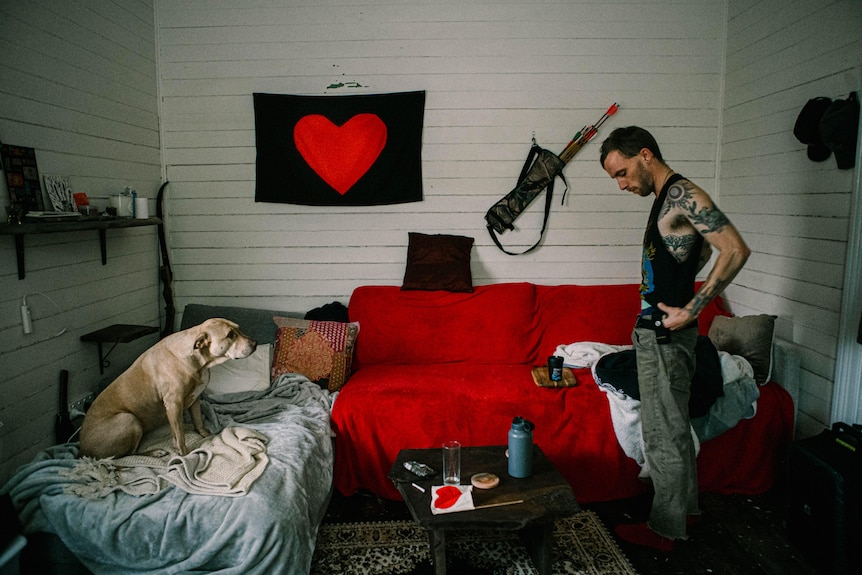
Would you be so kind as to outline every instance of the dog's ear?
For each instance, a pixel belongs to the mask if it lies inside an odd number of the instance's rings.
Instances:
[[[199,350],[203,348],[207,348],[210,344],[210,333],[204,332],[197,337],[195,341],[194,348],[195,350]]]

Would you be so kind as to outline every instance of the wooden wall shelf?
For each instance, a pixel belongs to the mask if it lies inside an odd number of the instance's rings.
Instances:
[[[106,265],[107,261],[106,233],[107,229],[114,229],[158,225],[162,223],[160,218],[153,217],[145,219],[125,218],[118,218],[114,217],[66,222],[60,222],[9,224],[0,224],[0,235],[10,235],[14,237],[17,260],[18,276],[19,280],[25,278],[24,241],[24,236],[30,234],[38,234],[97,230],[99,235],[102,265]]]
[[[111,364],[107,361],[107,357],[119,343],[128,343],[146,335],[157,333],[160,328],[149,326],[126,324],[115,324],[81,336],[79,341],[86,342],[97,342],[98,346],[99,364],[100,374],[104,374],[104,369]],[[103,343],[113,343],[113,346],[109,349],[107,353],[103,353]]]

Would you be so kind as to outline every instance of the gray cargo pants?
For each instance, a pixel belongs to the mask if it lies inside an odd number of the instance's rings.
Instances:
[[[667,539],[686,538],[686,515],[699,513],[695,446],[691,435],[688,408],[692,376],[695,368],[695,346],[698,334],[697,329],[692,327],[672,332],[670,342],[658,345],[655,331],[638,327],[633,330],[632,338],[637,358],[638,381],[641,399],[640,411],[645,454],[654,488],[654,495],[648,524],[651,529]]]

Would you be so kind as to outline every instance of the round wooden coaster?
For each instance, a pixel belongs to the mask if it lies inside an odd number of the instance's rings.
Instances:
[[[478,489],[491,489],[499,485],[499,477],[490,473],[479,473],[471,476],[471,484]]]

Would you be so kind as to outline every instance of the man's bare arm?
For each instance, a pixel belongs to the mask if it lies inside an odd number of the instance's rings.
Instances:
[[[711,247],[718,251],[718,255],[712,268],[706,279],[691,301],[681,309],[659,303],[659,308],[667,314],[663,324],[671,330],[681,328],[697,318],[706,305],[729,285],[744,265],[750,255],[750,251],[738,231],[712,201],[706,193],[695,186],[687,186],[686,198],[677,204],[678,208],[683,210],[691,223]]]
[[[700,272],[709,261],[712,255],[713,251],[711,245],[707,242],[702,243],[702,247],[698,262],[697,271]]]

